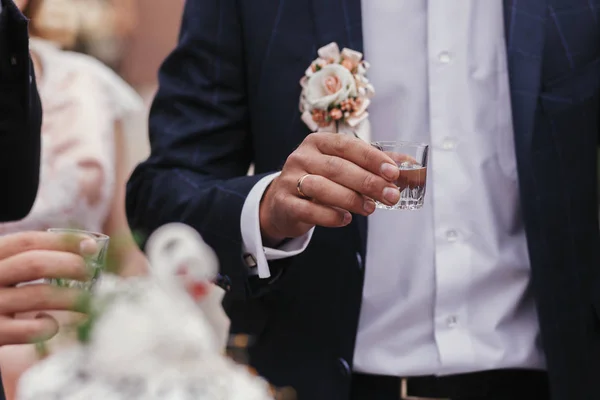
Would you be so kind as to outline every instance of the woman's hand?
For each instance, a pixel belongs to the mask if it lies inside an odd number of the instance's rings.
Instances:
[[[44,311],[72,311],[82,293],[77,289],[56,287],[46,284],[37,284],[19,285],[49,278],[62,278],[78,280],[86,280],[90,278],[82,255],[83,251],[95,251],[95,243],[89,239],[75,240],[54,233],[40,232],[26,232],[0,237],[0,346],[10,344],[24,344],[39,340],[47,340],[58,333],[58,322]],[[34,318],[15,318],[15,314],[34,313]]]

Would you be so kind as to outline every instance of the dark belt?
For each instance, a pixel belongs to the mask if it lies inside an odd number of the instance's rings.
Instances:
[[[376,393],[382,398],[405,400],[449,400],[467,398],[481,398],[501,396],[512,399],[549,399],[549,392],[547,374],[541,371],[529,370],[507,369],[503,370],[494,370],[463,374],[444,376],[424,376],[403,378],[377,375],[353,374],[352,383],[353,399],[363,399],[362,393],[372,396],[367,398],[376,398]]]

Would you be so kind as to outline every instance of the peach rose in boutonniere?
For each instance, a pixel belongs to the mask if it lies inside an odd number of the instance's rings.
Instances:
[[[370,104],[370,99],[374,94],[374,89],[365,76],[369,66],[363,59],[363,54],[349,49],[344,49],[340,52],[336,43],[332,43],[319,49],[318,53],[319,57],[312,62],[301,81],[302,91],[300,106],[303,120],[312,131],[325,131],[352,134],[365,140],[369,140],[368,114],[367,109]]]

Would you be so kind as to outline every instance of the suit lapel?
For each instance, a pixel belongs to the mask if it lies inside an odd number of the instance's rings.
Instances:
[[[541,86],[541,72],[544,46],[545,42],[545,24],[547,5],[547,0],[504,0],[505,29],[512,107],[515,142],[518,159],[522,159],[528,155],[531,147],[537,101]]]
[[[311,0],[311,9],[313,17],[315,36],[317,40],[317,46],[319,47],[332,42],[337,42],[340,48],[347,47],[354,50],[362,52],[363,48],[361,0]]]

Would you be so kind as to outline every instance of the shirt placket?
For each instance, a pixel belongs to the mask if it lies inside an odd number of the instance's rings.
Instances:
[[[474,357],[468,327],[468,284],[470,277],[469,248],[465,240],[467,228],[459,212],[465,208],[464,200],[470,184],[458,147],[461,140],[461,116],[469,116],[469,110],[461,110],[460,107],[468,107],[469,102],[462,101],[467,94],[461,90],[460,71],[466,67],[467,49],[463,31],[468,28],[468,13],[455,13],[453,2],[445,0],[429,0],[428,19],[428,77],[432,163],[430,182],[435,182],[435,188],[432,192],[435,229],[435,278],[434,335],[443,371],[445,367],[450,369],[472,362]]]

